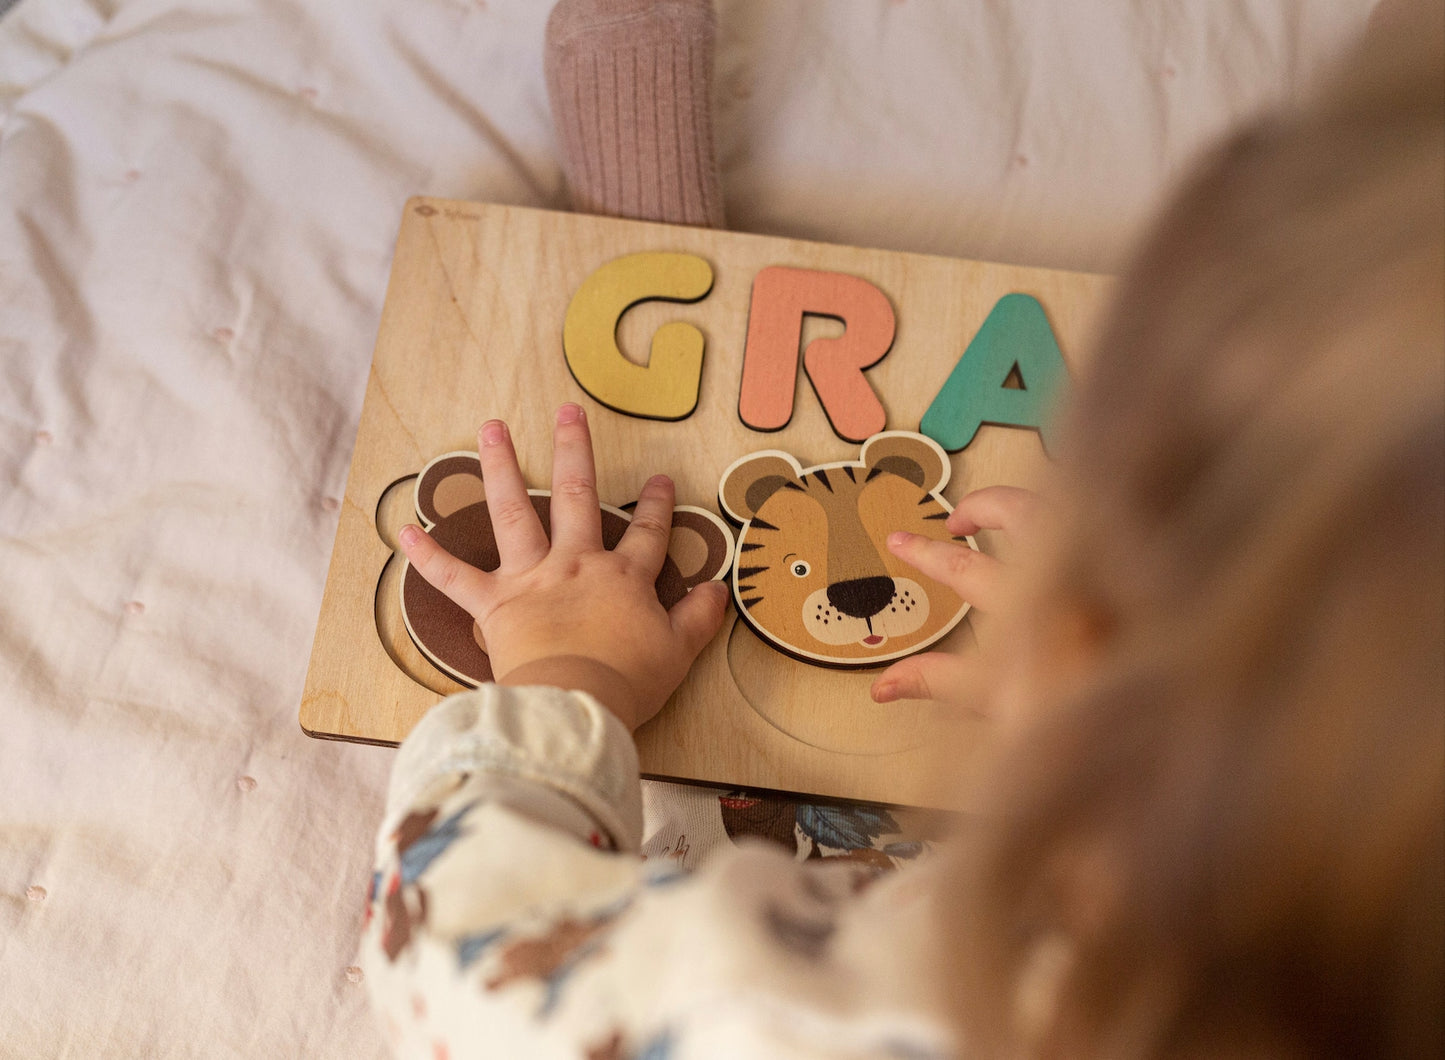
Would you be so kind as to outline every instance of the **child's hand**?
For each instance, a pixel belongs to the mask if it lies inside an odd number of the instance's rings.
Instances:
[[[1008,570],[999,560],[958,543],[939,541],[903,531],[890,535],[887,544],[891,553],[949,587],[983,613],[992,610],[1008,596]],[[960,691],[973,685],[970,663],[947,652],[929,652],[908,657],[887,668],[873,683],[871,690],[874,701],[884,703],[903,698],[954,700]],[[1032,520],[1038,503],[1036,495],[1025,489],[999,486],[977,490],[963,497],[945,523],[954,536],[973,535],[983,528],[1011,534]]]
[[[529,499],[509,433],[501,421],[488,421],[479,431],[479,451],[487,501],[501,560],[496,572],[483,572],[451,556],[416,526],[404,527],[399,538],[406,557],[427,581],[471,614],[478,623],[498,684],[545,684],[591,692],[632,730],[652,718],[677,687],[700,651],[722,626],[729,592],[721,581],[700,584],[668,613],[658,601],[654,586],[670,541],[674,488],[667,476],[656,476],[644,486],[630,525],[614,550],[604,550],[590,436],[581,407],[567,403],[558,410],[554,435],[550,543]]]

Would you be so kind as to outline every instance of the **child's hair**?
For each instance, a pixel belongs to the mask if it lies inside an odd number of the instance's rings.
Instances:
[[[1445,1009],[1445,255],[1445,14],[1430,2],[1372,32],[1326,90],[1300,109],[1260,122],[1209,158],[1170,207],[1128,273],[1072,412],[1059,467],[1059,538],[1045,557],[1054,601],[1087,615],[1098,642],[1088,680],[1036,709],[997,762],[986,823],[967,847],[956,932],[965,1031],[983,1056],[1441,1055]]]

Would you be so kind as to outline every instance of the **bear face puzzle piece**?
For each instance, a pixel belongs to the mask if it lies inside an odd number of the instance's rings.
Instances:
[[[765,643],[798,660],[828,667],[857,668],[880,666],[928,648],[957,626],[970,606],[951,589],[893,556],[885,546],[888,535],[900,529],[943,541],[960,540],[976,550],[973,538],[953,538],[945,524],[952,507],[939,495],[951,474],[947,455],[934,440],[913,432],[895,431],[876,434],[863,444],[859,460],[804,467],[790,454],[774,450],[754,452],[727,467],[719,487],[720,507],[740,527],[731,584],[738,614]]]
[[[500,561],[486,501],[478,455],[474,452],[451,452],[431,460],[417,477],[413,498],[417,515],[427,533],[452,555],[484,571],[496,570]],[[400,590],[402,615],[409,635],[418,648],[435,666],[461,683],[474,687],[494,678],[480,630],[471,615],[432,586],[408,563],[404,563]],[[702,508],[681,505],[674,509],[670,547],[655,585],[660,603],[668,609],[696,585],[724,577],[732,566],[733,541],[731,532],[718,516]],[[604,503],[601,515],[603,545],[610,550],[620,541],[632,518],[629,512]],[[550,492],[528,490],[544,530],[550,537]]]

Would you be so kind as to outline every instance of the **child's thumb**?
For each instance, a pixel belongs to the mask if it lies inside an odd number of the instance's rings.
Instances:
[[[690,658],[695,657],[721,628],[726,612],[730,593],[726,583],[719,581],[709,581],[696,586],[670,610],[669,616],[672,627],[682,640]]]

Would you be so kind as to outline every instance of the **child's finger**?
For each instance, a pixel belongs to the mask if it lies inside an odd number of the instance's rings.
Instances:
[[[658,475],[649,480],[644,486],[629,525],[615,551],[633,562],[651,579],[655,579],[663,564],[670,540],[672,515],[675,492],[671,479],[664,475]]]
[[[551,515],[552,541],[554,547],[573,552],[602,549],[599,503],[595,485],[595,469],[590,437],[583,409],[574,403],[567,403],[558,408],[554,437]]]
[[[488,511],[497,543],[502,570],[528,569],[547,555],[549,544],[522,477],[509,431],[500,420],[491,420],[483,425],[478,435],[479,451]]]
[[[971,683],[971,667],[963,657],[943,652],[928,652],[906,658],[892,665],[876,678],[871,687],[872,699],[878,703],[887,703],[902,699],[940,700],[952,702],[957,700],[959,692]]]
[[[407,559],[426,581],[474,617],[479,617],[486,612],[489,575],[451,555],[418,527],[409,525],[402,528],[398,540]]]
[[[668,612],[673,630],[680,636],[690,664],[722,627],[730,595],[727,585],[719,581],[709,581],[696,586]]]
[[[947,585],[966,601],[984,611],[991,610],[1000,600],[1001,565],[997,560],[960,543],[936,540],[900,530],[888,536],[887,543],[890,552],[929,576]]]
[[[995,486],[971,492],[963,497],[945,523],[951,534],[962,536],[971,535],[982,529],[1010,531],[1028,520],[1037,504],[1037,495],[1031,491],[1015,487]]]

